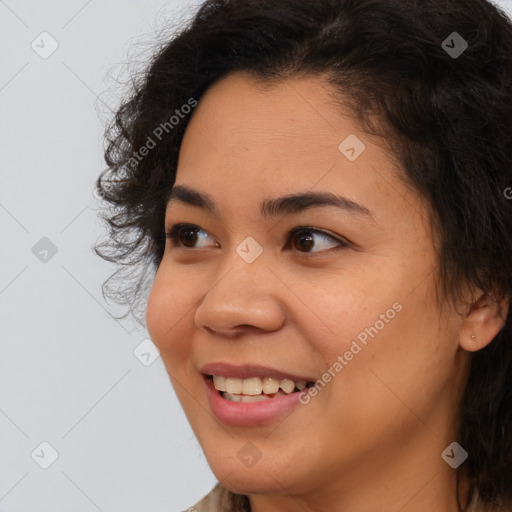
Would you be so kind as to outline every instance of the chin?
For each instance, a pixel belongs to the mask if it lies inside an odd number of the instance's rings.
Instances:
[[[229,490],[234,493],[247,495],[250,494],[283,494],[287,490],[295,488],[303,488],[303,485],[298,485],[297,476],[294,472],[297,466],[283,468],[264,464],[262,459],[251,467],[244,467],[239,461],[228,463],[224,459],[217,464],[214,461],[209,465],[216,478]]]
[[[221,481],[222,485],[232,492],[238,494],[248,495],[257,494],[279,494],[284,492],[285,485],[280,484],[279,480],[273,478],[268,474],[263,471],[261,475],[262,470],[257,471],[256,467],[249,470],[247,470],[244,475],[231,473],[228,477]],[[220,475],[215,476],[219,479]]]

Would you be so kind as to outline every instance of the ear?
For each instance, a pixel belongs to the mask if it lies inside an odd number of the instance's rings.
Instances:
[[[498,301],[494,296],[481,292],[481,294],[471,307],[461,326],[459,334],[459,344],[462,349],[471,352],[475,352],[483,348],[488,345],[505,325],[509,309],[509,298],[504,298]]]

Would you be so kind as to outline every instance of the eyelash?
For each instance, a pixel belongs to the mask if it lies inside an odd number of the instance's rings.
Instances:
[[[304,257],[310,258],[323,255],[321,253],[330,253],[339,251],[347,248],[352,245],[345,240],[339,239],[321,230],[315,228],[304,226],[299,226],[289,231],[288,236],[287,249],[290,245],[291,239],[299,233],[308,233],[320,235],[337,242],[340,246],[322,251],[312,252],[306,252],[296,251]],[[186,250],[194,251],[198,249],[182,246],[178,239],[181,229],[186,228],[193,230],[199,230],[205,232],[198,226],[190,224],[174,224],[168,232],[165,233],[165,238],[171,240],[173,247],[177,247]]]

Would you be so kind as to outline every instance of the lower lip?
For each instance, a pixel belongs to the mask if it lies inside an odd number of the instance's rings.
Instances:
[[[222,397],[219,391],[215,389],[212,379],[202,376],[206,387],[206,391],[210,406],[217,419],[226,424],[237,426],[255,426],[267,424],[279,418],[292,409],[299,403],[299,396],[300,392],[295,392],[285,396],[281,396],[258,402],[245,403],[241,402],[233,402]]]

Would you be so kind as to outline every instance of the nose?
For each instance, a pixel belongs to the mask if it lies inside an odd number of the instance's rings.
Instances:
[[[244,261],[236,254],[232,260],[233,264],[215,280],[215,284],[208,289],[195,313],[195,325],[200,329],[227,337],[236,337],[248,330],[274,331],[282,327],[285,317],[282,302],[279,297],[279,291],[284,287],[273,273],[268,269],[264,261],[257,260],[249,264]]]

